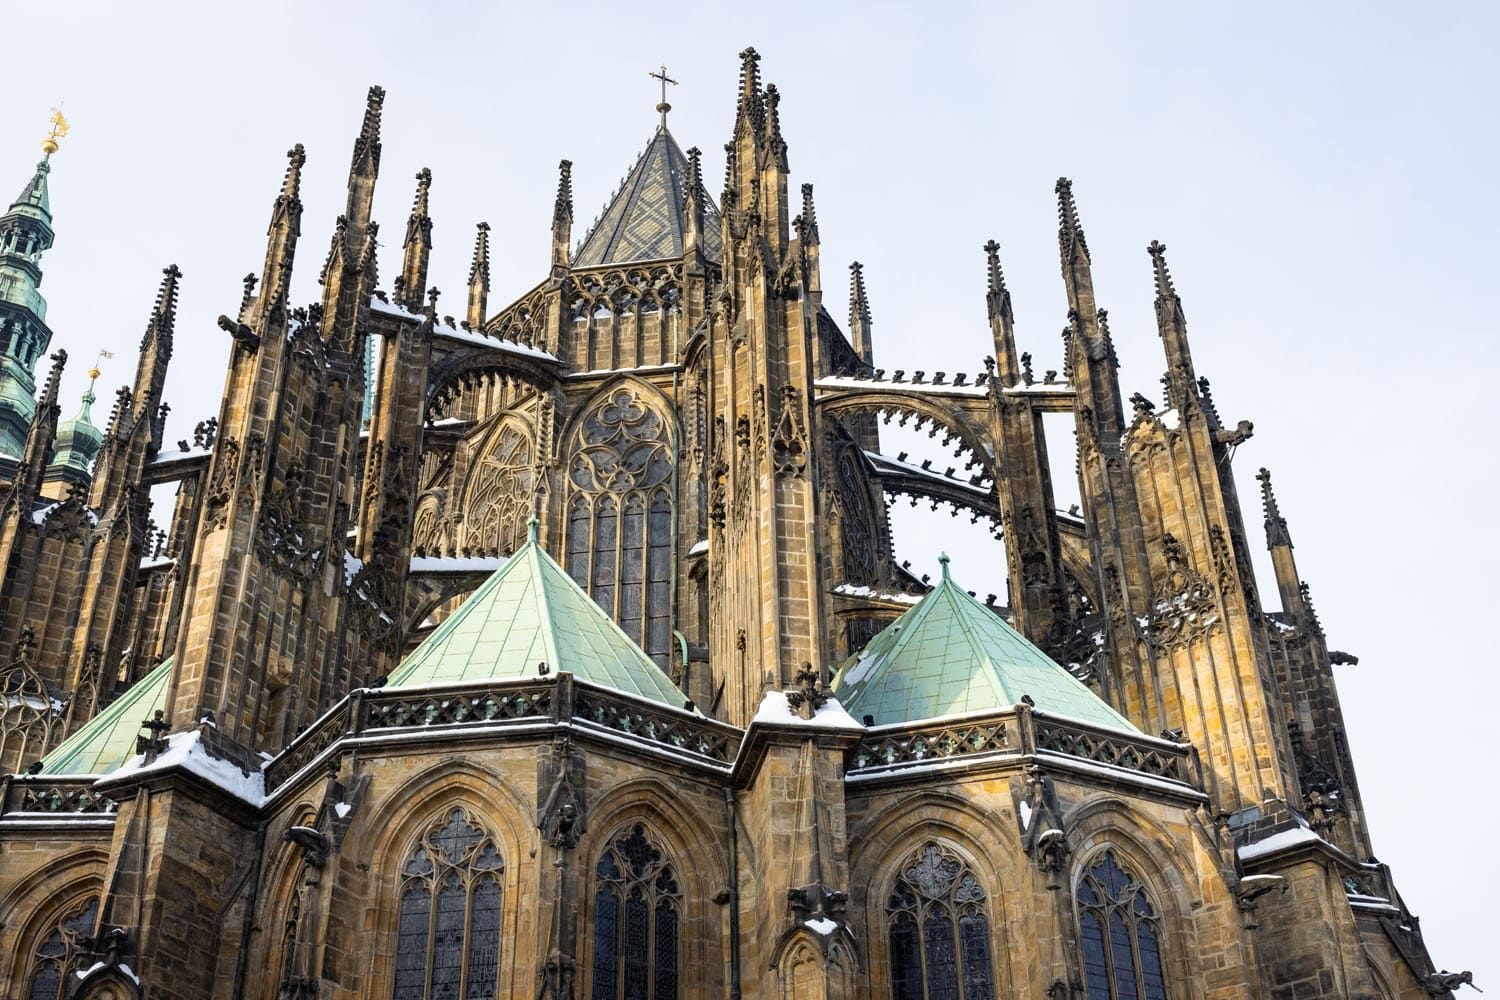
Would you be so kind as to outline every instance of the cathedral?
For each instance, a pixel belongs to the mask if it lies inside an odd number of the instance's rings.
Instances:
[[[372,209],[382,157],[383,89],[370,88],[326,255],[301,247],[303,146],[293,147],[271,207],[263,261],[217,321],[226,363],[221,407],[183,440],[165,438],[180,270],[168,265],[147,314],[134,380],[95,413],[97,368],[75,410],[38,287],[54,235],[48,185],[56,139],[0,222],[0,876],[0,995],[13,999],[686,1000],[690,998],[1166,1000],[1448,998],[1472,977],[1437,968],[1387,866],[1375,860],[1331,667],[1352,658],[1328,647],[1265,468],[1243,504],[1232,460],[1254,428],[1222,416],[1191,355],[1185,311],[1160,242],[1145,248],[1164,360],[1155,398],[1122,389],[1106,311],[1095,299],[1082,216],[1069,180],[1056,182],[1064,352],[1040,378],[1018,343],[998,244],[974,248],[974,297],[987,305],[990,332],[968,373],[880,368],[864,275],[851,264],[847,322],[827,310],[812,185],[793,186],[777,91],[743,51],[722,189],[712,197],[700,157],[660,122],[597,222],[575,230],[570,161],[560,162],[547,258],[515,302],[490,301],[491,229],[478,223],[464,299],[446,315],[430,273],[429,172],[420,171],[399,255],[381,254]],[[991,523],[1008,593],[984,600],[965,588],[963,559],[920,579],[893,555],[887,503],[921,497]],[[1058,511],[1042,420],[1070,416],[1081,504]],[[950,469],[881,450],[887,422],[928,432],[956,457]],[[290,300],[295,265],[321,269],[319,301]],[[1254,579],[1251,550],[1264,543],[1274,566],[1274,597]]]

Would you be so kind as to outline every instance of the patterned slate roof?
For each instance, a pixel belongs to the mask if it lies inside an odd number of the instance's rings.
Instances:
[[[526,543],[401,663],[388,680],[388,689],[422,685],[538,677],[538,664],[547,663],[551,672],[568,671],[579,679],[682,709],[687,698],[659,668],[542,548],[534,538]]]
[[[689,174],[688,158],[663,124],[659,129],[573,256],[572,264],[575,269],[678,257],[682,255],[686,227],[685,192]],[[712,199],[705,194],[703,245],[705,255],[714,262],[722,259],[722,239],[719,212]]]
[[[1137,729],[1051,658],[951,580],[945,556],[942,581],[924,599],[873,638],[860,653],[847,660],[832,683],[835,694],[855,718],[870,714],[881,725],[939,718],[952,715],[1011,707],[1027,694],[1042,711],[1132,733]]]
[[[158,709],[164,709],[173,660],[170,656],[126,690],[91,720],[47,754],[42,761],[42,775],[104,775],[116,770],[136,754],[136,737],[140,734],[142,721],[151,717]]]

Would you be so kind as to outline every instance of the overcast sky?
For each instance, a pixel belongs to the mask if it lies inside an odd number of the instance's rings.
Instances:
[[[1072,177],[1093,256],[1098,301],[1109,308],[1126,391],[1158,396],[1162,368],[1145,244],[1161,238],[1185,306],[1197,361],[1226,420],[1253,419],[1256,435],[1234,458],[1253,538],[1260,538],[1254,470],[1269,465],[1330,645],[1361,657],[1337,675],[1377,852],[1394,870],[1440,968],[1473,968],[1482,987],[1500,988],[1491,919],[1476,919],[1500,795],[1491,754],[1497,658],[1489,631],[1496,616],[1495,316],[1497,4],[1257,4],[1244,16],[1224,4],[716,4],[64,3],[5,6],[6,99],[0,106],[0,190],[27,183],[50,108],[61,99],[75,129],[54,159],[51,187],[57,242],[43,264],[55,343],[72,353],[65,386],[70,411],[96,351],[109,348],[99,421],[117,384],[128,380],[162,266],[176,262],[185,273],[169,393],[172,441],[217,409],[228,345],[214,318],[237,307],[243,274],[260,269],[267,216],[293,142],[307,145],[299,298],[312,299],[369,84],[388,88],[377,216],[385,236],[384,283],[395,273],[416,170],[430,166],[440,310],[460,315],[474,223],[488,220],[495,236],[492,311],[544,277],[557,160],[573,159],[578,237],[653,133],[657,92],[645,73],[665,61],[676,79],[670,125],[682,146],[701,145],[714,194],[732,124],[738,50],[757,46],[765,80],[779,84],[794,183],[815,182],[829,310],[843,316],[848,260],[865,262],[879,365],[976,372],[987,347],[982,243],[999,239],[1023,345],[1043,368],[1058,368],[1066,306],[1057,261],[1054,179]],[[966,587],[1003,593],[1003,554],[984,532],[923,509],[896,517],[897,554],[928,573],[945,547]],[[1073,494],[1070,459],[1057,463],[1060,501]],[[1264,564],[1260,591],[1275,594]]]

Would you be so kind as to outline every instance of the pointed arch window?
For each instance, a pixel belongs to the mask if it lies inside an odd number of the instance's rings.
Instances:
[[[631,387],[621,385],[595,404],[580,421],[570,448],[567,559],[568,572],[660,666],[668,667],[670,654],[671,550],[674,510],[670,481],[673,468],[670,431],[666,419]]]
[[[27,1000],[62,1000],[67,994],[68,980],[72,973],[82,967],[84,959],[91,955],[90,943],[98,913],[98,899],[94,898],[71,910],[51,928],[36,949],[28,979]]]
[[[984,890],[975,875],[958,855],[939,843],[929,842],[913,853],[899,869],[887,906],[892,995],[895,1000],[994,1000],[995,994]]]
[[[673,866],[664,859],[663,853],[652,844],[643,825],[637,824],[608,845],[596,868],[594,907],[595,936],[592,969],[592,1000],[675,1000],[679,995],[679,933],[683,901]]]
[[[1112,850],[1107,852],[1082,875],[1076,893],[1088,1000],[1168,1000],[1160,948],[1161,922],[1145,888],[1129,871],[1120,866]]]
[[[504,556],[513,553],[526,539],[526,523],[531,510],[535,483],[533,446],[530,436],[514,418],[508,418],[471,472],[464,512],[468,548]]]
[[[488,1000],[495,997],[499,975],[499,940],[503,860],[490,835],[458,807],[425,834],[407,856],[401,870],[393,1000]]]

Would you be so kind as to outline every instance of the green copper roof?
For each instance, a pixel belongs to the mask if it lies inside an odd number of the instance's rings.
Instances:
[[[10,207],[11,212],[6,214],[18,214],[47,221],[51,220],[47,176],[50,172],[50,163],[48,157],[37,163],[37,167],[32,179],[20,193]]]
[[[686,230],[685,197],[689,174],[689,160],[663,124],[573,256],[572,266],[580,268],[678,257],[682,256]],[[708,259],[718,261],[722,256],[722,237],[719,213],[711,198],[705,196],[703,228],[703,252]]]
[[[80,410],[74,417],[59,424],[54,444],[54,453],[48,469],[49,476],[58,475],[70,479],[86,479],[102,442],[103,432],[91,422],[90,406],[97,400],[90,385],[89,391],[84,394]]]
[[[835,692],[847,711],[857,718],[871,714],[877,724],[892,724],[1009,707],[1028,695],[1040,710],[1115,729],[1136,732],[1135,727],[1028,640],[951,580],[944,556],[942,581],[924,599],[873,638],[861,652],[847,660],[832,683]]]
[[[113,772],[136,754],[136,736],[140,733],[142,721],[152,716],[156,710],[165,708],[165,699],[173,662],[170,656],[129,688],[86,724],[43,758],[41,773],[52,775],[103,775]]]
[[[672,682],[544,550],[534,538],[527,542],[399,665],[386,685],[395,688],[432,684],[537,677],[539,663],[546,663],[552,672],[568,671],[579,679],[680,708],[686,705],[686,697]]]

